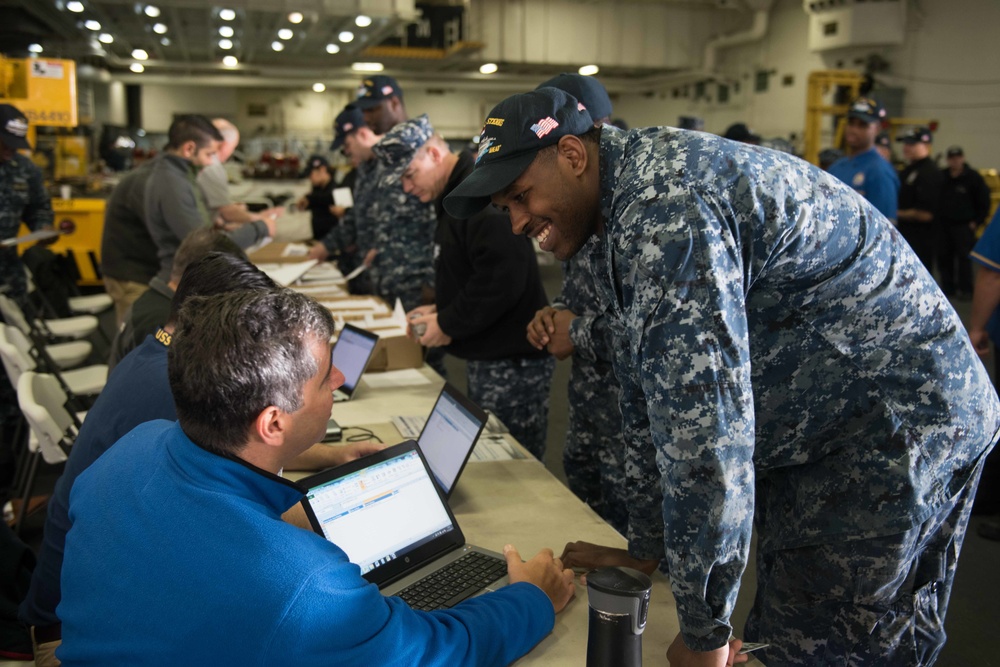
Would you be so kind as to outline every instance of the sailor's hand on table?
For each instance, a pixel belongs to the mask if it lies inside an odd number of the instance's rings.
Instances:
[[[740,639],[732,638],[727,645],[713,651],[700,652],[689,649],[684,643],[680,632],[666,652],[670,667],[730,667],[735,664],[747,662],[750,655],[739,655],[738,652],[744,643]]]
[[[507,563],[510,583],[526,582],[536,585],[549,597],[556,613],[562,611],[575,594],[574,577],[572,570],[566,568],[558,558],[554,558],[553,550],[547,548],[543,549],[530,560],[523,562],[516,548],[508,544],[503,550]]]
[[[566,544],[561,559],[565,566],[570,568],[593,569],[604,567],[624,566],[632,568],[650,575],[657,569],[659,561],[638,559],[629,555],[626,549],[610,547],[581,541]]]
[[[308,259],[315,259],[319,261],[324,261],[329,257],[329,253],[324,244],[319,242],[312,245],[309,250],[307,256]]]
[[[340,453],[339,460],[335,465],[340,465],[380,451],[386,447],[385,444],[370,440],[366,441],[354,442],[343,445],[336,445],[331,448]]]

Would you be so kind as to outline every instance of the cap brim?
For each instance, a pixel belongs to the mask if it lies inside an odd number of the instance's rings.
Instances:
[[[367,98],[363,97],[355,100],[352,104],[363,111],[371,109],[382,103],[387,98]]]
[[[868,123],[874,123],[880,121],[880,119],[874,116],[866,114],[854,112],[848,112],[848,118],[856,118]]]
[[[537,151],[517,155],[502,161],[495,161],[477,168],[452,191],[443,201],[444,208],[452,216],[458,219],[467,219],[478,213],[491,203],[491,196],[505,188],[520,176],[537,155]]]
[[[330,145],[330,151],[338,151],[344,142],[344,135],[337,135]]]
[[[0,134],[0,141],[8,148],[14,150],[31,150],[31,146],[26,138]]]

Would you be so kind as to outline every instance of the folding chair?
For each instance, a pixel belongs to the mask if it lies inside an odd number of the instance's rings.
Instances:
[[[40,462],[55,465],[65,462],[79,429],[80,420],[66,409],[67,397],[55,376],[28,371],[22,374],[17,385],[18,403],[29,426],[31,435],[28,446],[29,460],[27,471],[20,490],[21,504],[13,529],[19,534],[26,516]]]
[[[38,369],[52,373],[62,385],[73,403],[82,409],[86,405],[77,397],[84,396],[97,396],[107,382],[108,368],[104,363],[70,370],[60,371],[58,366],[46,354],[44,349],[34,344],[15,327],[0,324],[0,355],[12,384],[16,387],[23,373]]]
[[[77,287],[72,282],[68,282],[67,287],[74,293],[67,296],[69,310],[78,315],[97,315],[110,309],[113,305],[113,301],[110,296],[103,292],[89,295],[81,295]],[[31,270],[25,266],[25,272],[27,276],[28,294],[37,296],[51,317],[58,318],[58,314],[43,291],[38,289]]]
[[[46,342],[50,341],[55,342],[58,338],[82,339],[97,331],[107,340],[106,334],[100,330],[98,317],[91,315],[84,315],[66,318],[49,319],[39,318],[29,318],[18,303],[5,295],[0,294],[0,312],[7,323],[16,327],[27,336],[34,334],[41,336]]]

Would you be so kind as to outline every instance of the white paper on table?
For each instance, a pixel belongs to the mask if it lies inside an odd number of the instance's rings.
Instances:
[[[425,385],[432,382],[417,369],[403,369],[401,370],[373,373],[367,373],[362,376],[369,388],[390,388]]]
[[[479,439],[470,457],[470,462],[480,462],[504,460],[519,459],[524,457],[504,440],[503,436],[484,436]]]
[[[300,293],[309,295],[314,294],[318,294],[340,296],[346,296],[348,292],[336,285],[325,285],[315,286],[311,285],[305,286],[295,286],[294,290]]]
[[[392,416],[391,421],[403,438],[410,439],[417,439],[420,435],[426,423],[426,417],[422,416]]]
[[[333,189],[333,202],[335,206],[346,208],[353,207],[354,203],[351,189],[347,187],[342,187]]]
[[[301,243],[288,243],[280,255],[283,257],[303,257],[307,255],[309,251],[309,247],[305,244]]]
[[[313,259],[302,262],[280,265],[279,268],[264,271],[272,280],[282,286],[287,287],[296,281],[318,262],[318,260]]]

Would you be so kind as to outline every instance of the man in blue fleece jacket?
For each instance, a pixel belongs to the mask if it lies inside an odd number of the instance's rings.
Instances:
[[[59,615],[63,623],[63,644],[56,653],[64,665],[130,664],[349,665],[506,665],[528,651],[553,627],[555,614],[573,595],[572,573],[547,549],[524,564],[513,547],[506,547],[511,586],[442,611],[416,612],[398,598],[384,598],[338,547],[319,536],[282,522],[281,514],[302,498],[302,488],[277,476],[287,463],[322,437],[332,406],[332,392],[344,378],[331,363],[329,339],[334,327],[328,312],[309,298],[285,290],[242,292],[189,300],[182,311],[169,352],[168,371],[180,423],[157,421],[137,427],[79,477],[72,490]]]

